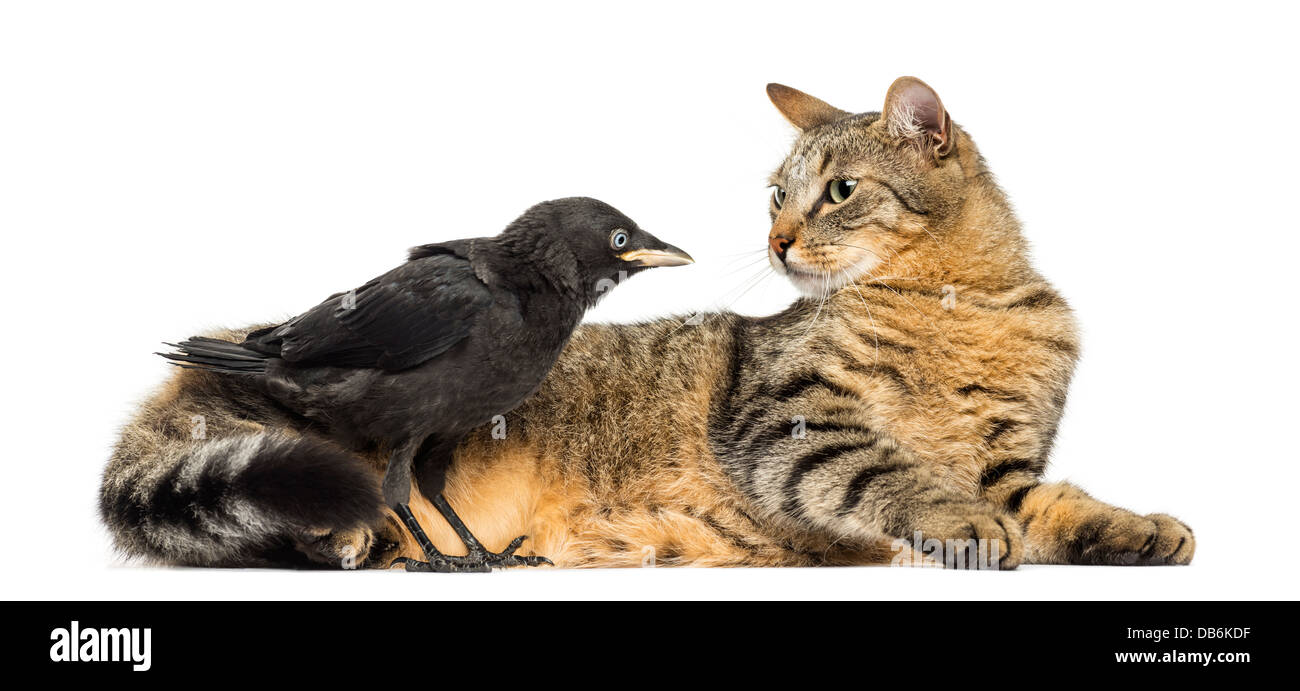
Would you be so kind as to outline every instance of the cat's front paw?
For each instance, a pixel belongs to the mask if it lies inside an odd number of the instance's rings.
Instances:
[[[337,569],[354,569],[366,561],[376,541],[375,532],[368,525],[339,530],[305,530],[294,537],[294,546],[313,563]]]
[[[1174,517],[1166,514],[1150,514],[1145,517],[1156,524],[1156,534],[1145,563],[1183,565],[1190,563],[1195,551],[1195,540],[1192,530],[1186,524]]]
[[[968,505],[942,505],[945,511],[936,511],[922,520],[919,531],[920,543],[912,545],[928,558],[952,568],[1013,570],[1023,562],[1024,550],[1021,528],[1015,519],[985,504],[973,503]]]
[[[1075,563],[1122,565],[1181,565],[1189,563],[1195,550],[1195,540],[1190,528],[1174,517],[1164,514],[1141,515],[1120,510],[1106,520],[1085,521],[1078,527],[1069,546],[1076,556],[1070,562]]]

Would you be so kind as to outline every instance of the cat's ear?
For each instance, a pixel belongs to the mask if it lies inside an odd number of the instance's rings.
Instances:
[[[896,80],[889,89],[884,106],[884,116],[888,130],[895,137],[915,142],[940,157],[947,155],[953,148],[953,136],[951,119],[936,92],[922,81],[914,77],[903,76]]]
[[[779,84],[771,83],[765,88],[771,101],[786,119],[797,128],[804,130],[837,121],[851,115],[801,91]]]

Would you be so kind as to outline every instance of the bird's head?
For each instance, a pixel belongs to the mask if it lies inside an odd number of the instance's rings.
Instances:
[[[593,198],[575,197],[544,202],[529,209],[523,216],[546,220],[545,224],[531,223],[533,233],[547,233],[550,241],[536,245],[541,256],[535,257],[541,269],[554,276],[560,276],[583,296],[589,305],[594,304],[623,280],[648,268],[691,264],[694,260],[685,252],[660,240],[642,229],[632,220],[612,206]]]

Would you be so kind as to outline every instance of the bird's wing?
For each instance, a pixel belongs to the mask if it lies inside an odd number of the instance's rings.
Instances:
[[[451,255],[460,257],[469,260],[473,244],[477,241],[473,239],[462,239],[438,243],[428,244],[414,247],[408,250],[408,260],[412,261],[427,257],[439,255]]]
[[[259,345],[275,347],[283,360],[297,365],[371,367],[393,371],[413,367],[443,353],[467,336],[476,317],[493,304],[491,292],[475,274],[469,261],[454,253],[429,255],[407,263],[351,291],[334,296],[304,314],[274,329],[250,335]]]

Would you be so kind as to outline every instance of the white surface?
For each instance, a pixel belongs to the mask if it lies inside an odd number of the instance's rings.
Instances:
[[[1297,459],[1294,268],[1297,245],[1293,5],[1236,3],[1229,8],[1090,3],[1077,11],[1034,3],[994,10],[965,4],[657,3],[636,11],[605,3],[559,10],[552,3],[500,4],[477,14],[442,3],[5,3],[0,10],[0,210],[4,291],[3,593],[6,598],[732,597],[993,598],[1294,598]],[[533,201],[576,193],[604,198],[701,261],[694,267],[651,272],[616,290],[591,318],[625,320],[728,303],[746,277],[735,254],[762,249],[767,230],[765,176],[780,161],[793,134],[764,97],[765,82],[784,82],[851,110],[878,110],[889,82],[905,73],[926,79],[976,140],[1018,208],[1041,268],[1073,302],[1085,328],[1085,349],[1050,473],[1124,507],[1177,514],[1196,529],[1199,553],[1187,569],[1030,567],[1008,574],[889,569],[504,573],[462,577],[136,569],[115,566],[94,508],[98,477],[119,424],[166,371],[157,344],[209,327],[285,317],[393,266],[411,244],[494,233]],[[795,294],[774,275],[733,307],[754,314],[775,312]]]

